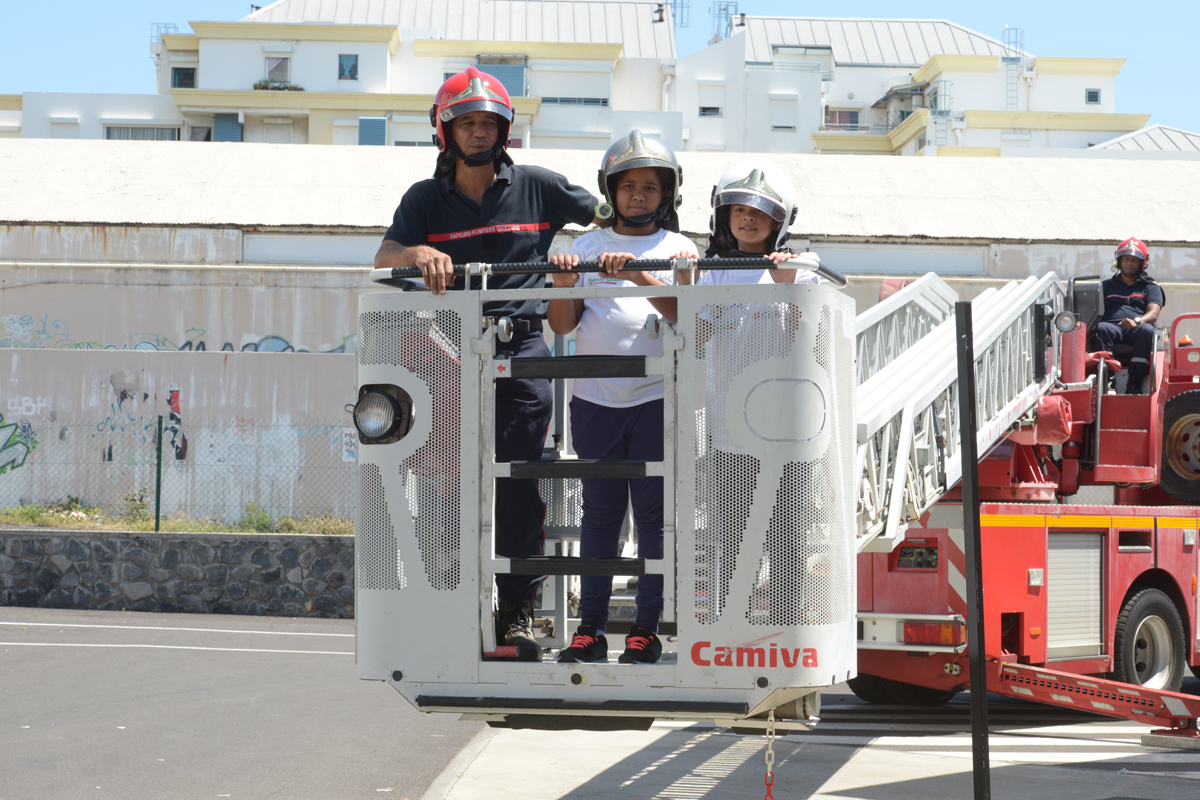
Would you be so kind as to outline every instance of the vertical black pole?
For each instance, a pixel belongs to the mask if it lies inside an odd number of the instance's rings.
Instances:
[[[985,640],[980,533],[975,369],[974,360],[972,308],[971,302],[957,302],[955,306],[957,343],[962,501],[964,536],[968,591],[968,636],[974,790],[974,800],[991,800],[987,704],[987,682],[984,645]]]
[[[155,532],[159,532],[160,528],[161,490],[162,455],[163,417],[160,413],[158,417],[157,451],[156,466],[156,484],[155,507]]]

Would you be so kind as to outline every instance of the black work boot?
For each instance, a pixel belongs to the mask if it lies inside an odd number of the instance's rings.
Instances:
[[[533,630],[533,617],[534,605],[532,600],[521,602],[500,598],[496,624],[497,646],[517,647],[516,661],[541,661],[541,648],[535,640]]]

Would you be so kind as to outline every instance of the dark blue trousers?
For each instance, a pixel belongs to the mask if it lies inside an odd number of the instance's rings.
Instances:
[[[659,560],[663,555],[663,477],[638,479],[589,479],[581,481],[583,500],[580,555],[585,558],[609,558],[618,556],[620,530],[628,507],[632,503],[639,557]],[[599,405],[576,397],[570,401],[572,445],[579,457],[588,459],[661,461],[663,454],[663,403],[661,399],[626,408],[616,408]],[[596,625],[603,632],[607,622],[613,580],[605,576],[582,576],[581,581],[580,623]],[[645,575],[638,578],[636,624],[656,633],[663,606],[663,576]]]
[[[541,458],[553,407],[553,395],[550,383],[547,379],[507,379],[496,381],[495,434],[496,463],[518,460],[537,460]],[[502,479],[495,480],[495,505],[496,555],[503,557],[519,557],[544,554],[544,518],[546,507],[540,496],[537,479]],[[548,357],[550,353],[539,331],[515,332],[509,343],[497,342],[497,352],[516,357]],[[500,574],[495,577],[500,598],[523,602],[533,599],[541,577]]]
[[[1127,393],[1139,391],[1143,380],[1149,372],[1150,366],[1149,360],[1153,355],[1155,327],[1148,323],[1139,324],[1135,329],[1129,330],[1121,327],[1115,322],[1099,322],[1092,336],[1095,349],[1111,352],[1117,343],[1133,345],[1133,353],[1128,367],[1129,379]]]

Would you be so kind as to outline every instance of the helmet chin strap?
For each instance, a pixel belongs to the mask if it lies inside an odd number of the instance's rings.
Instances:
[[[614,212],[619,222],[634,228],[641,228],[660,218],[660,214],[658,211],[631,217],[626,216],[616,209],[614,204]]]
[[[504,149],[499,141],[491,148],[485,152],[469,156],[464,153],[455,141],[452,139],[448,144],[448,148],[455,157],[463,161],[470,167],[478,167],[492,164]]]

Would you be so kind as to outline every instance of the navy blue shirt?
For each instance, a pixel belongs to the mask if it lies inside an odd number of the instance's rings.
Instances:
[[[1102,283],[1102,292],[1104,296],[1104,312],[1101,322],[1116,322],[1122,319],[1134,319],[1147,313],[1147,304],[1154,303],[1164,307],[1165,303],[1164,294],[1159,284],[1139,282],[1131,286],[1126,284],[1118,274]]]
[[[383,238],[407,247],[428,245],[450,256],[455,264],[472,263],[545,262],[554,236],[569,222],[585,226],[591,223],[598,200],[589,192],[568,182],[564,176],[538,166],[506,165],[499,169],[495,180],[485,191],[480,205],[458,191],[449,177],[423,180],[408,188],[395,212],[393,223]],[[484,311],[489,315],[531,318],[545,316],[548,300],[484,303]],[[491,276],[488,289],[541,288],[545,283],[545,273]],[[462,278],[456,279],[454,288],[462,289]],[[473,287],[478,287],[479,278],[472,278]]]

